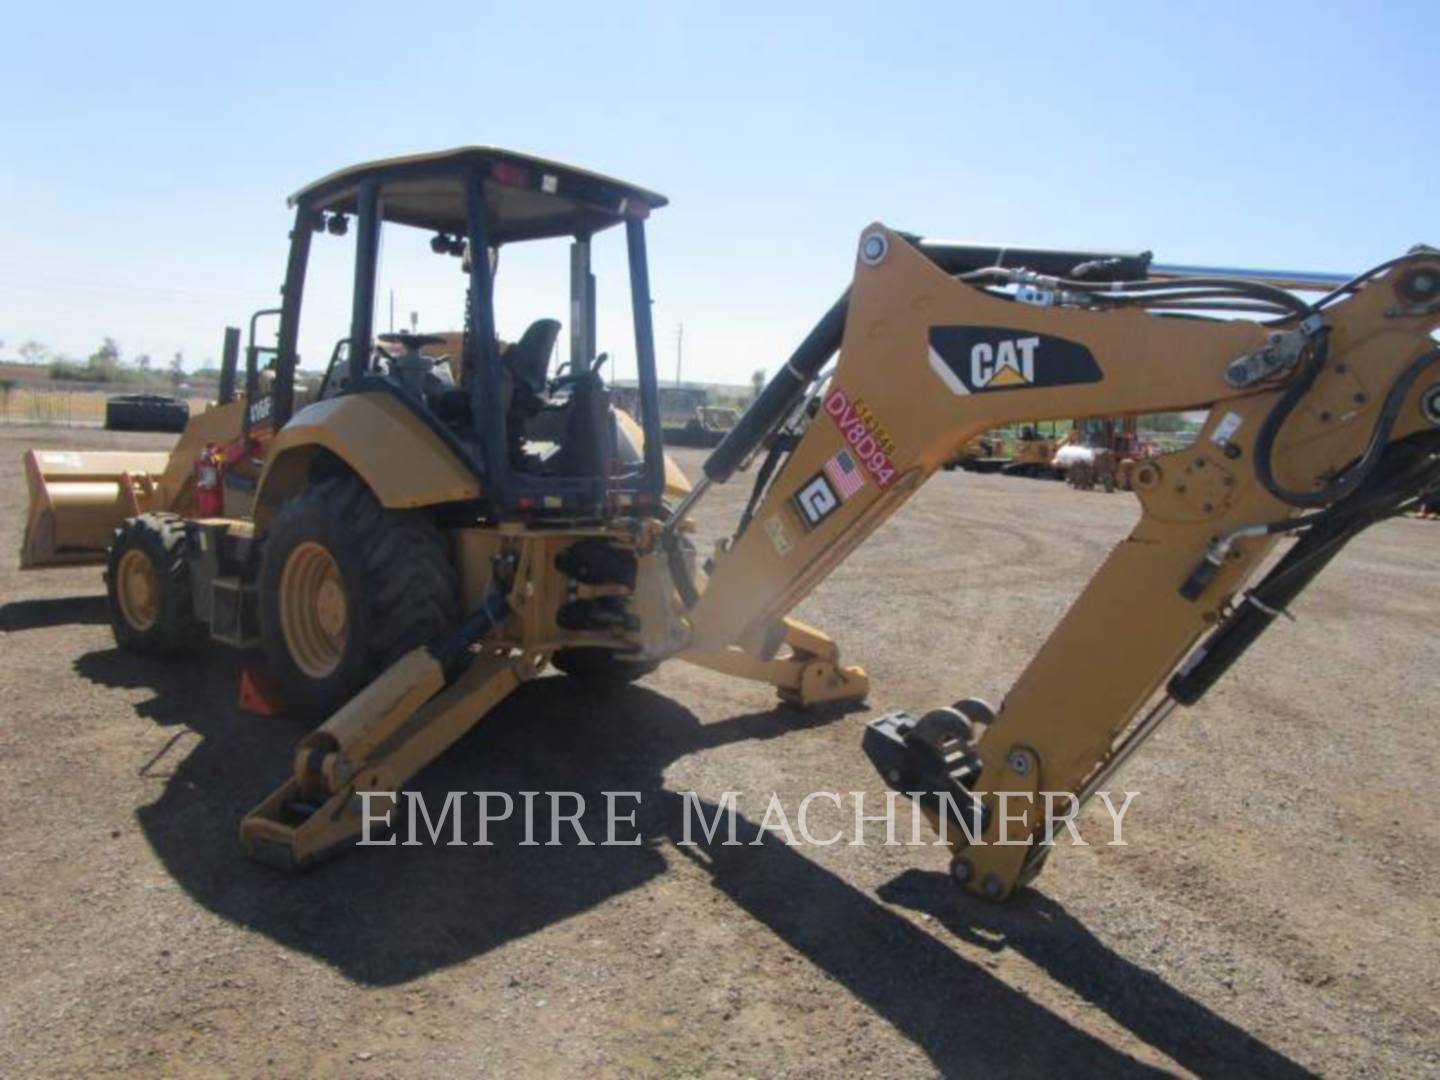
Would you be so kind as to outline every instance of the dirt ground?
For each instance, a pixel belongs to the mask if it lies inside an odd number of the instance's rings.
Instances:
[[[941,474],[798,612],[829,630],[874,679],[868,710],[816,720],[776,706],[769,690],[675,663],[630,688],[584,696],[563,676],[528,685],[413,784],[438,806],[446,791],[576,790],[603,809],[602,791],[640,791],[640,847],[519,846],[506,826],[493,847],[365,849],[294,879],[245,861],[235,844],[239,817],[285,777],[298,725],[236,711],[234,658],[217,647],[190,664],[162,666],[114,650],[97,568],[22,574],[16,569],[25,498],[19,451],[27,445],[164,447],[165,437],[38,429],[0,431],[0,664],[0,1034],[0,1074],[787,1076],[1033,1075],[1162,1072],[1220,1075],[1435,1075],[1440,1069],[1440,819],[1427,811],[1437,754],[1439,524],[1400,519],[1362,536],[1200,706],[1177,716],[1127,769],[1119,786],[1140,792],[1126,820],[1127,847],[1109,847],[1103,807],[1086,810],[1080,825],[1097,846],[1058,850],[1035,885],[1003,908],[968,899],[950,885],[941,848],[867,846],[678,846],[682,792],[740,792],[741,840],[753,838],[771,791],[792,811],[809,790],[882,792],[858,745],[865,719],[896,708],[924,709],[972,694],[997,701],[1137,510],[1132,498],[999,477]],[[704,505],[701,535],[716,536],[736,512],[740,490],[719,492]],[[822,837],[842,820],[832,811],[813,820]]]

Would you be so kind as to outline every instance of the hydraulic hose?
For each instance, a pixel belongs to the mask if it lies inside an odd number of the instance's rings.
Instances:
[[[952,275],[961,275],[988,268],[1021,268],[1037,273],[1066,278],[1084,276],[1087,283],[1141,278],[1147,274],[1153,257],[1151,252],[1124,253],[1069,251],[1026,247],[959,244],[901,233],[901,236],[944,271]]]
[[[1167,299],[1245,299],[1269,304],[1280,312],[1303,317],[1311,314],[1310,306],[1287,291],[1264,283],[1221,278],[1181,278],[1158,280],[1119,281],[1107,284],[1061,277],[1044,280],[1044,287],[1084,295],[1096,301],[1157,306]],[[971,283],[989,279],[1013,283],[1017,278],[1015,271],[993,266],[961,275],[960,280]]]
[[[1440,432],[1431,431],[1386,448],[1381,457],[1379,474],[1373,470],[1363,487],[1327,511],[1254,528],[1253,534],[1274,533],[1305,528],[1300,538],[1262,580],[1192,654],[1170,680],[1166,690],[1173,699],[1186,706],[1195,704],[1351,540],[1369,526],[1399,512],[1409,500],[1435,487],[1440,477],[1440,463],[1435,456],[1440,447]]]
[[[1362,273],[1327,294],[1314,303],[1317,309],[1328,306],[1356,290],[1362,285],[1382,273],[1410,259],[1424,249],[1422,244],[1405,255],[1393,258]]]
[[[1195,704],[1271,624],[1274,620],[1363,526],[1354,523],[1333,531],[1316,529],[1303,535],[1246,600],[1233,616],[1219,626],[1172,677],[1167,686],[1168,695],[1186,707]]]
[[[1440,349],[1433,349],[1421,355],[1391,386],[1364,452],[1357,461],[1338,478],[1321,490],[1312,492],[1296,491],[1283,487],[1274,477],[1272,465],[1273,450],[1276,437],[1296,406],[1307,394],[1328,360],[1328,330],[1322,330],[1310,357],[1295,380],[1267,416],[1257,436],[1255,451],[1255,468],[1258,479],[1270,494],[1291,505],[1308,508],[1326,506],[1354,492],[1371,473],[1383,454],[1401,407],[1417,379],[1440,358]]]
[[[464,668],[470,657],[471,646],[481,641],[497,626],[503,623],[511,614],[506,588],[496,585],[486,596],[479,606],[456,627],[428,645],[429,650],[445,671],[447,682],[453,680]]]

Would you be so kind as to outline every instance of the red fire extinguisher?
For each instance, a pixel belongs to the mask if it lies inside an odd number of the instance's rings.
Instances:
[[[206,444],[196,460],[195,469],[195,490],[196,516],[200,518],[218,517],[223,515],[223,499],[222,480],[224,456],[214,443]]]

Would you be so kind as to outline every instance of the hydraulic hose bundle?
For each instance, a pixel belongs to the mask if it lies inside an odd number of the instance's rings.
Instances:
[[[1193,705],[1255,641],[1350,540],[1374,523],[1403,512],[1406,507],[1440,487],[1440,432],[1427,431],[1383,449],[1349,494],[1323,512],[1255,528],[1257,533],[1301,532],[1300,538],[1262,580],[1244,596],[1243,602],[1191,655],[1170,680],[1166,691],[1182,705]],[[1432,362],[1440,351],[1433,351],[1425,355]]]
[[[1261,484],[1275,497],[1294,506],[1305,508],[1328,506],[1358,490],[1380,461],[1403,403],[1419,377],[1440,359],[1440,349],[1433,349],[1419,356],[1393,384],[1388,392],[1365,450],[1354,464],[1324,488],[1313,492],[1297,491],[1285,488],[1274,478],[1271,460],[1276,437],[1296,406],[1310,390],[1328,360],[1328,332],[1321,330],[1307,360],[1286,392],[1267,416],[1257,437],[1255,468]]]

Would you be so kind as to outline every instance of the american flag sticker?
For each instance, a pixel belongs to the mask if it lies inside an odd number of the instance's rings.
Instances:
[[[855,459],[848,450],[842,449],[824,464],[823,471],[843,501],[856,494],[865,484],[865,478]]]

